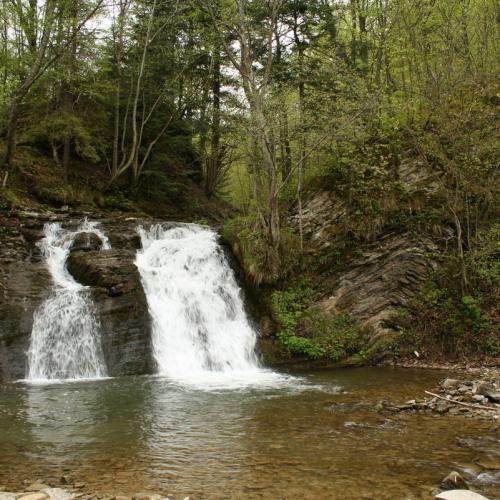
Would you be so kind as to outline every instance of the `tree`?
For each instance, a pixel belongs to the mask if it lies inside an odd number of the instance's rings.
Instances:
[[[23,50],[19,50],[19,57],[25,60],[25,64],[21,63],[22,70],[18,86],[14,89],[8,114],[6,141],[6,151],[1,165],[4,170],[2,185],[6,186],[9,173],[16,150],[18,121],[23,101],[33,86],[72,45],[73,41],[89,20],[94,17],[105,0],[97,0],[95,4],[89,5],[80,23],[73,26],[72,35],[63,41],[57,40],[57,23],[58,13],[63,10],[65,5],[64,0],[47,0],[41,8],[42,13],[39,17],[38,12],[39,8],[36,0],[30,0],[27,2],[13,1],[14,10],[20,31],[27,39],[29,48],[26,54]]]

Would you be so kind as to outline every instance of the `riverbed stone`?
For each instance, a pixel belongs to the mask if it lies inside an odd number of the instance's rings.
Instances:
[[[35,493],[30,493],[19,497],[19,499],[26,500],[44,500],[50,497],[45,493],[41,492],[37,492]]]
[[[48,488],[50,487],[47,484],[35,482],[35,483],[30,484],[26,489],[26,491],[31,492],[38,492]]]
[[[437,494],[435,498],[441,500],[488,500],[487,498],[477,493],[467,490],[460,489],[451,490],[447,491]]]
[[[49,496],[50,500],[70,500],[75,499],[76,495],[60,488],[52,488],[48,488],[43,490],[43,493],[47,494]]]
[[[445,378],[441,383],[442,388],[446,390],[450,390],[457,389],[461,384],[462,383],[458,380],[450,378]]]
[[[456,471],[453,471],[445,477],[441,482],[441,488],[449,490],[456,489],[468,489],[468,486],[464,478]]]
[[[9,492],[0,491],[0,500],[16,500],[16,496],[13,493]]]
[[[135,494],[134,494],[132,498],[134,500],[161,500],[165,498],[160,495],[152,493],[144,492],[140,492]]]
[[[483,404],[488,402],[488,400],[486,397],[479,394],[476,394],[472,396],[472,400],[479,403]]]

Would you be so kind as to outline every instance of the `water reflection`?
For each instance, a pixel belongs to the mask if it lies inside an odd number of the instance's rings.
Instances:
[[[9,485],[26,479],[57,479],[64,470],[101,493],[129,494],[146,489],[198,498],[401,498],[426,492],[458,463],[472,462],[480,450],[469,445],[480,437],[494,438],[487,425],[457,417],[436,418],[414,415],[388,417],[376,413],[373,408],[379,399],[408,399],[433,386],[442,375],[434,372],[365,369],[303,373],[297,384],[274,388],[241,388],[237,391],[199,390],[182,386],[163,378],[143,377],[41,386],[13,385],[0,387],[0,483]],[[478,489],[486,493],[492,491],[492,486],[477,481]]]

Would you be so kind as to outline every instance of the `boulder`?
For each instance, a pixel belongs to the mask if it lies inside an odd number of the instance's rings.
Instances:
[[[441,500],[488,500],[487,498],[477,493],[467,490],[450,490],[438,494],[434,498]]]
[[[98,250],[102,247],[103,241],[99,236],[94,233],[82,232],[77,234],[74,239],[70,249],[71,252],[82,251],[91,251]]]
[[[36,492],[38,493],[30,493],[19,497],[19,500],[44,500],[49,498],[50,497],[46,494],[41,492]]]
[[[68,270],[79,283],[91,287],[96,309],[96,314],[100,322],[102,345],[109,376],[153,373],[154,369],[151,341],[151,326],[147,302],[135,263],[135,251],[123,249],[111,249],[98,251],[77,251],[70,254],[67,264]]]
[[[461,384],[462,383],[458,380],[449,378],[445,378],[441,383],[442,388],[446,390],[450,390],[457,389]]]

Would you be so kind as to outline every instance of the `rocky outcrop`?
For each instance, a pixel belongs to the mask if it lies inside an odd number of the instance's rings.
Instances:
[[[331,246],[338,235],[342,234],[343,228],[341,225],[346,213],[345,204],[328,191],[320,191],[305,202],[302,212],[302,223],[303,233],[305,238],[313,248],[325,249]],[[289,219],[292,225],[299,227],[299,217],[297,213],[293,213]]]
[[[47,295],[51,285],[51,279],[35,243],[41,237],[43,224],[46,220],[41,217],[29,218],[23,223],[17,218],[11,218],[0,215],[0,370],[0,381],[24,378],[27,366],[27,358],[26,353],[29,346],[34,311]]]
[[[111,249],[99,251],[81,251],[71,252],[67,264],[68,270],[79,283],[92,287],[97,316],[100,322],[102,345],[108,372],[111,376],[152,373],[154,369],[154,362],[152,356],[150,319],[146,299],[135,263],[135,251],[126,249]]]
[[[101,250],[103,242],[96,235],[83,232],[74,239],[68,264],[72,273],[79,282],[92,288],[96,306],[96,313],[101,325],[103,348],[110,375],[153,373],[154,367],[151,352],[151,339],[150,322],[146,301],[134,262],[136,249],[140,247],[140,239],[135,229],[140,221],[134,218],[112,217],[106,219],[97,214],[60,212],[20,212],[13,214],[0,214],[0,381],[25,378],[27,368],[27,353],[30,341],[34,313],[52,291],[52,280],[37,244],[43,237],[44,223],[58,221],[65,227],[75,227],[86,217],[92,220],[100,220],[102,229],[109,238],[113,250]]]
[[[347,313],[359,324],[371,332],[370,338],[372,345],[384,336],[395,334],[390,322],[400,308],[407,305],[426,279],[435,265],[428,256],[429,252],[435,251],[436,247],[431,240],[417,236],[409,232],[403,233],[387,233],[357,249],[357,255],[345,264],[341,270],[333,273],[321,286],[328,293],[320,303],[313,306],[328,313],[341,314]],[[304,202],[302,221],[303,232],[310,253],[319,255],[337,243],[344,235],[345,206],[333,193],[326,191],[319,191]],[[411,182],[413,172],[407,165],[403,165],[401,176]],[[289,219],[293,225],[298,226],[298,216],[295,212]]]
[[[336,313],[347,313],[363,326],[372,331],[371,341],[374,342],[384,335],[393,333],[391,326],[391,320],[401,307],[405,306],[424,282],[433,265],[425,254],[435,248],[431,241],[417,238],[408,233],[395,235],[389,234],[365,248],[361,256],[351,262],[346,270],[339,273],[331,280],[331,294],[319,304],[326,311],[332,311]]]
[[[82,232],[75,237],[71,246],[71,251],[86,251],[97,250],[101,249],[103,243],[100,237],[93,233],[86,232]]]

